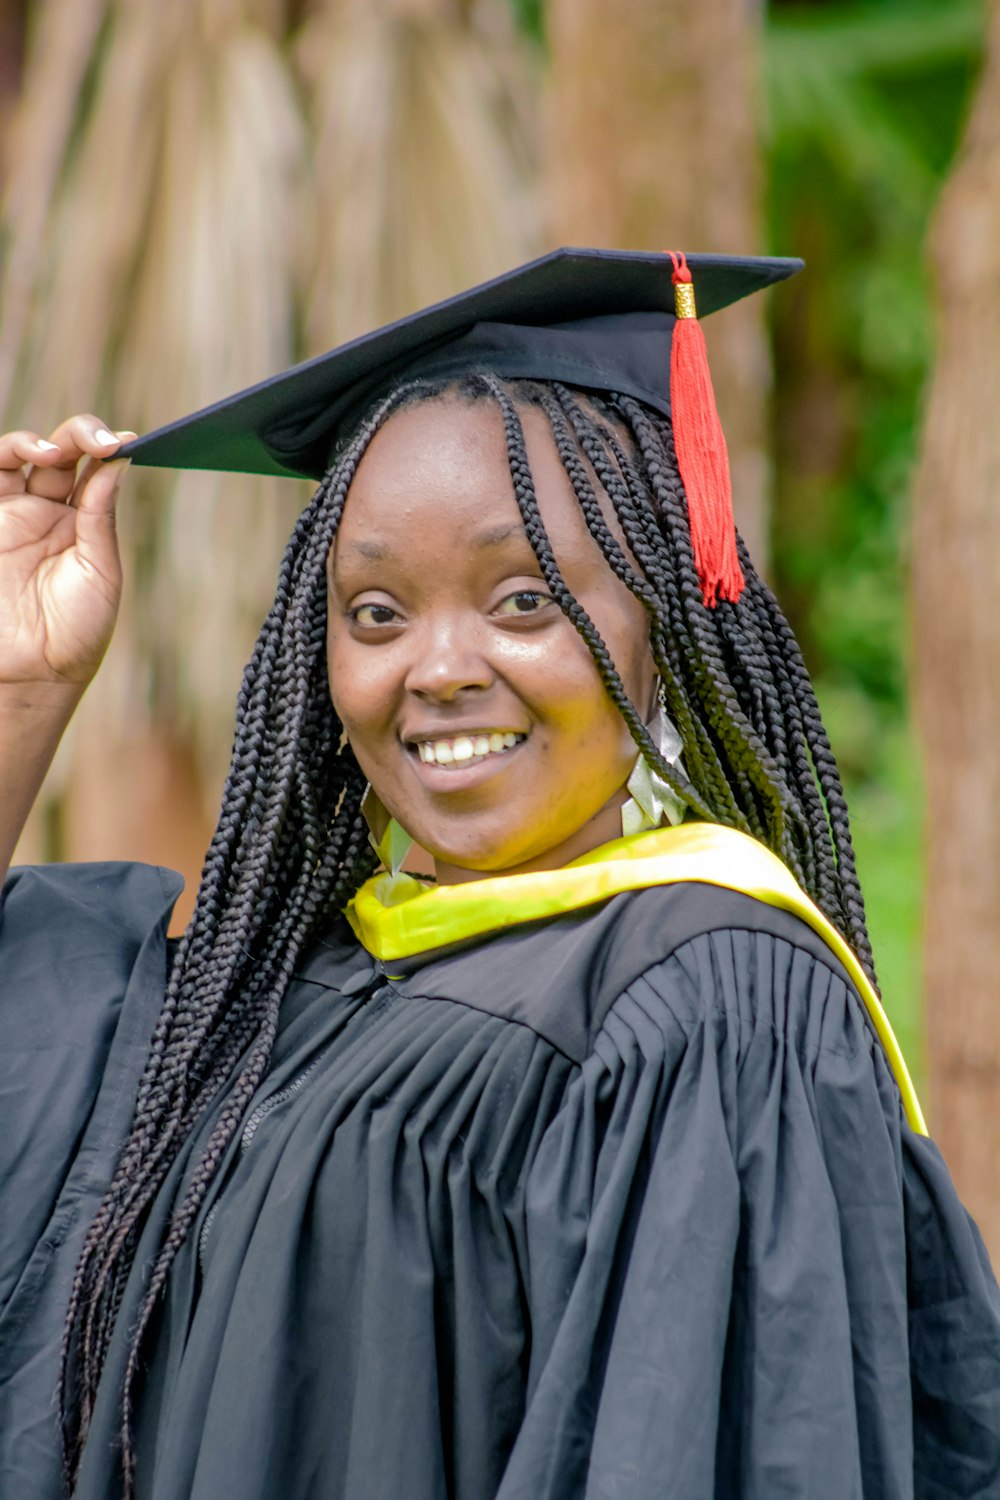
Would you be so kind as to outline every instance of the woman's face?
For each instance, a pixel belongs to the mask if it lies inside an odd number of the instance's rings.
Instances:
[[[548,592],[515,502],[500,412],[489,402],[466,404],[446,398],[402,409],[377,433],[358,467],[329,562],[328,668],[332,699],[359,763],[384,805],[435,860],[439,882],[556,867],[621,834],[619,812],[637,749],[603,687],[588,648]],[[605,641],[631,699],[646,718],[652,713],[656,687],[644,609],[612,573],[590,535],[540,411],[522,412],[527,449],[540,511],[563,577]]]

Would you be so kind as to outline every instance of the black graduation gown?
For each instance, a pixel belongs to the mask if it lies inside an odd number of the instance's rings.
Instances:
[[[1000,1495],[1000,1300],[983,1247],[933,1144],[907,1126],[894,1081],[849,979],[821,940],[800,919],[737,893],[691,883],[636,892],[428,959],[376,966],[345,928],[309,954],[287,997],[272,1067],[176,1268],[149,1344],[136,1416],[140,1500],[733,1500],[952,1500]],[[23,872],[11,881],[0,947],[0,1488],[4,1500],[53,1500],[60,1490],[53,1395],[64,1304],[80,1239],[113,1164],[163,984],[168,877],[139,866],[95,866]],[[108,1500],[120,1492],[114,1440],[124,1337],[153,1244],[198,1147],[194,1141],[157,1198],[130,1282],[82,1466],[80,1500]]]

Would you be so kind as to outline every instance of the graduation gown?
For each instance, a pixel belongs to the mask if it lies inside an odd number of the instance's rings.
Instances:
[[[374,958],[344,923],[306,956],[287,996],[271,1067],[175,1268],[148,1343],[137,1407],[137,1491],[142,1500],[787,1500],[952,1500],[1000,1495],[1000,1298],[980,1239],[902,1088],[850,965],[800,913],[719,884],[683,879],[614,893],[527,920],[479,918],[451,945],[407,954],[391,934]],[[80,1241],[113,1166],[163,986],[170,877],[135,865],[24,871],[11,879],[0,942],[0,1485],[3,1500],[54,1500],[59,1493],[54,1393],[63,1311]],[[110,1500],[121,1491],[114,1439],[127,1329],[165,1221],[212,1120],[182,1153],[150,1214],[123,1305],[81,1470],[80,1500]]]

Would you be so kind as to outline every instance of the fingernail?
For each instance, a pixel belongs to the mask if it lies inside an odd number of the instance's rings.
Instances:
[[[94,435],[97,442],[102,445],[115,443],[119,442],[118,436],[104,428],[98,428]]]
[[[35,446],[39,449],[45,451],[58,451],[59,445],[53,443],[46,440],[39,439],[35,441]]]
[[[117,433],[117,437],[123,442],[133,441],[137,439],[138,435],[136,432],[129,430],[122,430]]]

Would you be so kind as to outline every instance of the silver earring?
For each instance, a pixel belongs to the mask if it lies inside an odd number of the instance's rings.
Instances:
[[[622,834],[626,836],[659,827],[665,820],[673,826],[684,820],[685,804],[640,753],[626,785],[630,796],[621,809]],[[667,715],[661,700],[654,718],[646,727],[665,761],[683,772],[681,757],[683,746],[679,733]]]
[[[384,867],[393,878],[397,875],[413,842],[412,838],[397,820],[390,815],[368,782],[361,803],[361,810],[369,829],[369,840]]]

